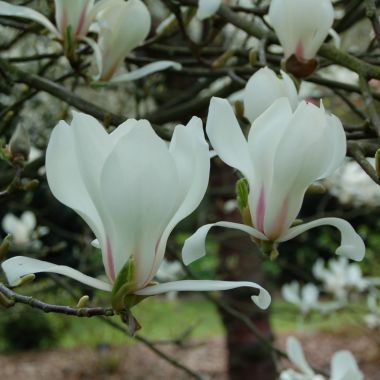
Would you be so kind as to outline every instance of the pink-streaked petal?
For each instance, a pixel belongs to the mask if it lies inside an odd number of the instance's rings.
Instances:
[[[183,262],[188,265],[206,255],[205,245],[205,241],[208,233],[211,228],[216,227],[222,227],[235,229],[240,230],[258,239],[263,240],[268,240],[265,235],[256,229],[252,227],[245,225],[236,223],[220,221],[220,222],[205,225],[201,227],[190,237],[185,241],[182,251]]]
[[[336,249],[336,254],[343,256],[356,261],[360,261],[364,258],[365,252],[365,244],[360,236],[346,220],[335,218],[323,218],[314,221],[290,228],[285,235],[278,239],[278,242],[285,242],[297,236],[310,229],[321,226],[328,225],[335,227],[341,232],[341,245]]]
[[[260,290],[260,295],[251,297],[254,303],[262,309],[267,309],[271,302],[271,297],[267,290],[266,290],[256,283],[245,281],[223,281],[201,280],[184,280],[182,281],[176,281],[155,285],[136,291],[135,294],[140,295],[155,295],[172,291],[217,291],[235,289],[241,287],[246,287],[258,289]]]
[[[104,282],[86,275],[70,267],[61,265],[56,265],[52,263],[22,256],[17,256],[3,262],[1,266],[6,275],[8,282],[11,286],[17,286],[23,277],[29,274],[44,273],[54,273],[66,276],[94,288],[106,291],[112,291],[112,286],[108,283]]]

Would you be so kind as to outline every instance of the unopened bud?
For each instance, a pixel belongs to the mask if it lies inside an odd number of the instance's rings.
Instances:
[[[9,147],[11,154],[13,160],[20,161],[18,160],[27,161],[28,159],[31,147],[29,135],[28,133],[22,124],[19,124],[16,129],[11,138],[9,143]]]
[[[272,251],[271,251],[269,256],[271,261],[273,261],[277,259],[279,255],[279,252],[275,246]]]
[[[3,258],[8,251],[11,245],[12,240],[12,236],[11,235],[7,235],[3,240],[1,244],[0,245],[0,260]]]
[[[40,182],[36,179],[34,179],[28,182],[24,185],[24,190],[30,191],[36,189],[39,185]]]
[[[244,116],[244,105],[242,101],[238,100],[235,103],[235,111],[238,118],[243,118]]]
[[[212,67],[215,69],[219,68],[224,67],[229,59],[235,55],[236,50],[234,49],[229,49],[226,51],[220,56],[212,63]]]
[[[303,223],[303,220],[301,219],[295,219],[292,224],[291,226],[293,226],[291,227],[297,226]]]
[[[309,193],[320,194],[324,194],[326,192],[326,188],[320,183],[318,183],[316,182],[308,187],[307,192]]]
[[[90,299],[88,295],[85,295],[81,297],[78,302],[76,306],[78,308],[82,308],[87,307],[89,300]]]
[[[32,273],[31,274],[27,274],[26,276],[21,277],[19,281],[16,284],[12,285],[14,287],[28,284],[32,282],[36,277],[36,275]]]
[[[6,308],[8,308],[14,305],[15,303],[15,301],[11,299],[10,299],[4,295],[4,294],[0,292],[0,305]]]
[[[241,211],[248,207],[248,200],[249,188],[248,181],[244,178],[239,180],[238,180],[236,184],[236,190],[238,206]]]
[[[380,149],[378,149],[375,154],[375,167],[377,176],[380,180]]]
[[[256,66],[258,59],[258,54],[256,50],[250,50],[249,53],[248,59],[250,64],[252,67]]]

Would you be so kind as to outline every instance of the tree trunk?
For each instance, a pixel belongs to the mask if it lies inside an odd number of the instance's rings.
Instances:
[[[230,380],[276,380],[276,370],[271,353],[249,329],[245,323],[234,317],[224,310],[220,309],[221,316],[226,330],[226,342],[228,354],[228,371]],[[219,234],[221,241],[219,254],[220,258],[220,277],[226,280],[242,280],[253,281],[265,286],[265,280],[262,268],[262,254],[248,236],[242,233],[220,230]],[[269,311],[261,311],[252,301],[249,289],[243,288],[232,291],[223,292],[222,301],[250,318],[261,334],[272,340],[269,318]],[[216,211],[218,220],[226,220],[241,223],[241,218],[238,210],[228,213],[223,210],[223,205],[226,200],[234,198],[233,186],[237,179],[231,170],[224,165],[217,163],[213,169],[211,182],[216,194],[221,192],[217,190],[230,188],[232,190],[218,195],[219,201],[215,203],[220,205]]]

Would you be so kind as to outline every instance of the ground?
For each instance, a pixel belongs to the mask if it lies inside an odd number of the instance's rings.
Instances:
[[[186,380],[190,377],[158,357],[142,344],[137,344],[120,347],[101,346],[94,349],[86,348],[53,349],[45,351],[0,355],[0,379],[25,380],[91,380],[161,380],[167,379]],[[333,336],[329,333],[302,333],[298,332],[294,334],[302,341],[307,359],[320,367],[328,369],[331,356],[336,350],[345,349],[351,350],[357,358],[360,366],[366,375],[365,380],[378,380],[380,371],[379,350],[373,340],[366,336],[359,336],[354,338],[343,335]],[[210,379],[226,380],[226,353],[222,336],[201,341],[197,340],[189,343],[189,347],[183,348],[166,345],[161,345],[162,349],[174,356],[181,362],[205,375]],[[284,347],[288,333],[281,333],[278,339],[279,346]]]

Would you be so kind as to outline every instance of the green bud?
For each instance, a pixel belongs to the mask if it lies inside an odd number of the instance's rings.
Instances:
[[[12,236],[11,235],[7,235],[3,240],[1,244],[0,245],[0,261],[5,256],[9,249],[11,245],[12,240]]]
[[[238,118],[244,118],[244,105],[242,101],[239,100],[235,102],[235,111]]]
[[[291,227],[297,226],[303,223],[303,220],[301,219],[295,219],[292,224],[291,226],[293,226]]]
[[[252,67],[256,66],[258,59],[258,54],[256,50],[250,50],[249,53],[248,59],[250,64]]]
[[[377,177],[380,179],[380,149],[378,149],[375,154],[375,165]]]
[[[229,49],[226,51],[213,62],[211,66],[215,69],[219,68],[224,67],[229,59],[235,55],[236,51],[236,49]]]
[[[122,269],[119,273],[116,279],[112,290],[111,303],[112,307],[116,313],[122,313],[136,305],[148,296],[141,296],[133,294],[133,292],[136,288],[135,277],[135,263],[133,258],[130,258],[128,262]]]
[[[320,183],[318,183],[316,182],[308,187],[307,192],[309,193],[320,194],[324,194],[326,192],[326,188]]]
[[[4,295],[4,294],[0,292],[0,305],[6,308],[12,307],[15,303],[15,301],[10,299]]]
[[[273,261],[277,259],[279,255],[279,252],[275,246],[272,251],[270,253],[269,257],[271,261]]]
[[[33,282],[36,277],[35,274],[30,274],[23,276],[16,285],[16,286],[20,286],[28,284],[32,282]]]
[[[236,190],[238,206],[241,211],[248,207],[248,202],[249,186],[248,181],[244,178],[239,180],[238,180],[236,184]]]
[[[89,300],[89,296],[87,295],[85,295],[81,297],[78,302],[76,306],[78,308],[82,308],[87,307]]]
[[[27,161],[29,156],[31,146],[30,141],[29,134],[21,123],[17,127],[10,140],[9,145],[10,152],[13,160],[18,161]]]
[[[40,182],[36,179],[34,179],[28,182],[24,185],[24,190],[31,191],[37,188],[38,187]]]

